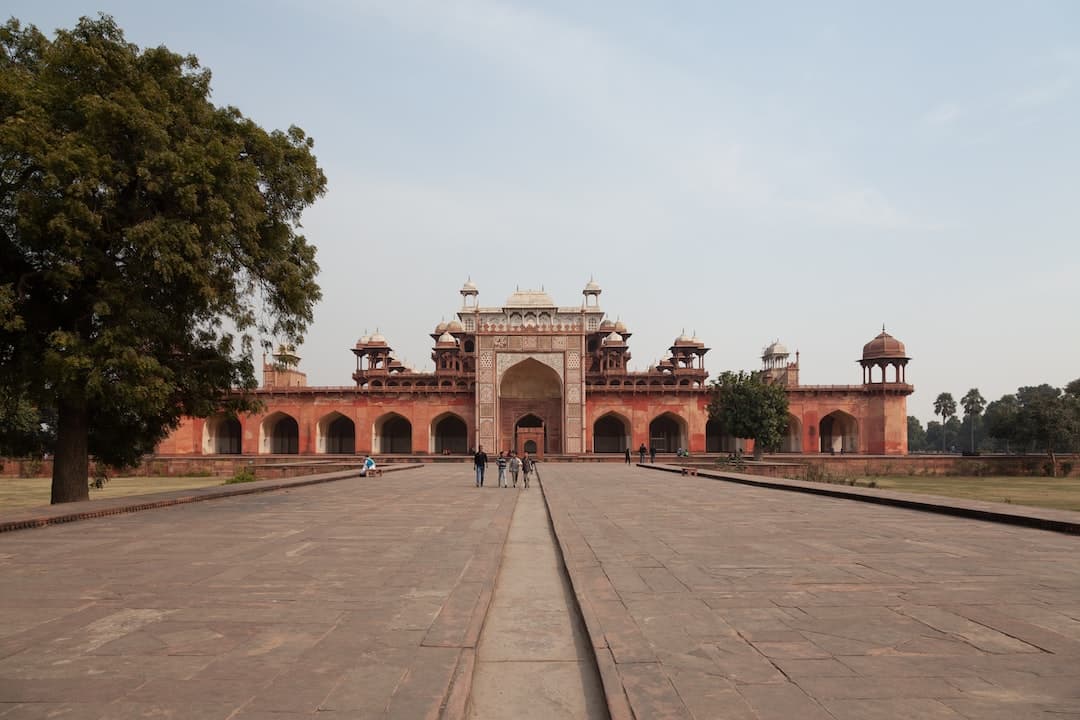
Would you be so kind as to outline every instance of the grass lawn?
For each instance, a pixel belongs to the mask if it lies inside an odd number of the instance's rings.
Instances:
[[[1018,477],[902,477],[872,477],[867,479],[876,482],[877,487],[918,493],[933,494],[961,498],[1069,510],[1080,511],[1080,478]],[[863,486],[867,480],[860,480],[858,484]]]
[[[140,495],[173,490],[182,490],[220,485],[226,480],[222,477],[117,477],[110,478],[103,489],[90,488],[89,494],[90,500]],[[51,478],[0,478],[0,510],[18,509],[46,505],[50,502]]]

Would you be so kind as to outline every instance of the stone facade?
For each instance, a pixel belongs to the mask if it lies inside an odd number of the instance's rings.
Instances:
[[[709,392],[703,358],[709,349],[698,338],[681,335],[671,345],[668,357],[644,371],[629,371],[629,329],[606,318],[599,304],[600,287],[590,281],[581,306],[559,306],[543,291],[517,291],[499,307],[480,307],[477,288],[470,282],[461,289],[462,305],[454,321],[439,324],[432,333],[434,372],[420,373],[403,366],[381,334],[361,338],[351,350],[357,358],[352,387],[309,387],[291,348],[282,348],[264,368],[264,384],[257,392],[264,411],[238,418],[188,419],[158,447],[161,455],[390,454],[461,454],[481,445],[490,451],[517,449],[543,455],[618,453],[644,445],[665,453],[687,448],[691,453],[745,451],[749,443],[728,437],[708,417]],[[863,384],[808,386],[799,384],[798,352],[793,362],[785,347],[775,342],[762,352],[763,372],[768,381],[784,386],[790,403],[789,430],[782,450],[793,453],[906,455],[906,398],[914,389],[906,383],[906,348],[884,330],[862,349]]]

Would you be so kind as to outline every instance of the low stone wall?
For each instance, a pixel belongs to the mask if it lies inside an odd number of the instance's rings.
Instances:
[[[807,466],[813,466],[830,475],[868,477],[893,475],[990,476],[1042,476],[1049,459],[1044,455],[987,455],[972,457],[949,455],[872,456],[861,455],[774,454],[766,455],[763,463],[748,462],[741,471],[771,477],[802,477]],[[362,461],[362,456],[235,455],[231,456],[155,456],[148,458],[137,468],[110,472],[110,476],[190,476],[231,477],[242,467],[253,467],[258,477],[287,477],[333,471],[355,466]],[[52,473],[52,460],[31,460],[15,458],[0,458],[0,477],[49,477]],[[471,462],[471,455],[407,455],[375,455],[379,465],[402,463],[454,463]],[[662,454],[657,457],[663,462],[690,465],[696,467],[734,469],[725,455],[698,455],[680,460],[669,454]],[[544,462],[624,462],[621,454],[587,454],[576,456],[550,456]],[[1059,477],[1067,468],[1070,477],[1080,477],[1080,455],[1058,455]]]
[[[826,474],[843,477],[907,476],[1045,476],[1049,458],[1044,455],[988,455],[971,457],[948,455],[871,456],[853,455],[798,455],[779,454],[765,456],[762,462],[747,461],[739,471],[769,477],[803,477],[806,467],[813,467]],[[1057,455],[1057,471],[1059,477],[1080,477],[1080,455]],[[691,458],[683,463],[705,468],[734,469],[725,456],[715,459]]]

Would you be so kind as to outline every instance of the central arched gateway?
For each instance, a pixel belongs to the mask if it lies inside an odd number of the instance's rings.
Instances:
[[[527,358],[509,368],[503,376],[499,388],[499,450],[515,450],[520,454],[526,451],[539,455],[563,452],[562,432],[563,428],[563,402],[562,383],[558,373],[550,367],[532,358]]]

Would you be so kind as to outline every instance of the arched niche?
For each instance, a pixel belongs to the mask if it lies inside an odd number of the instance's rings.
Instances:
[[[630,445],[630,423],[626,418],[616,412],[608,412],[597,419],[593,426],[593,452],[598,453],[623,453]]]
[[[242,450],[242,430],[240,421],[236,418],[223,415],[214,415],[205,420],[203,432],[203,454],[240,454]]]
[[[299,454],[299,429],[297,421],[292,416],[282,412],[275,412],[268,416],[262,421],[260,429],[260,452],[267,454]]]
[[[326,415],[317,422],[317,452],[329,454],[354,454],[356,430],[354,421],[339,412],[334,411]]]

